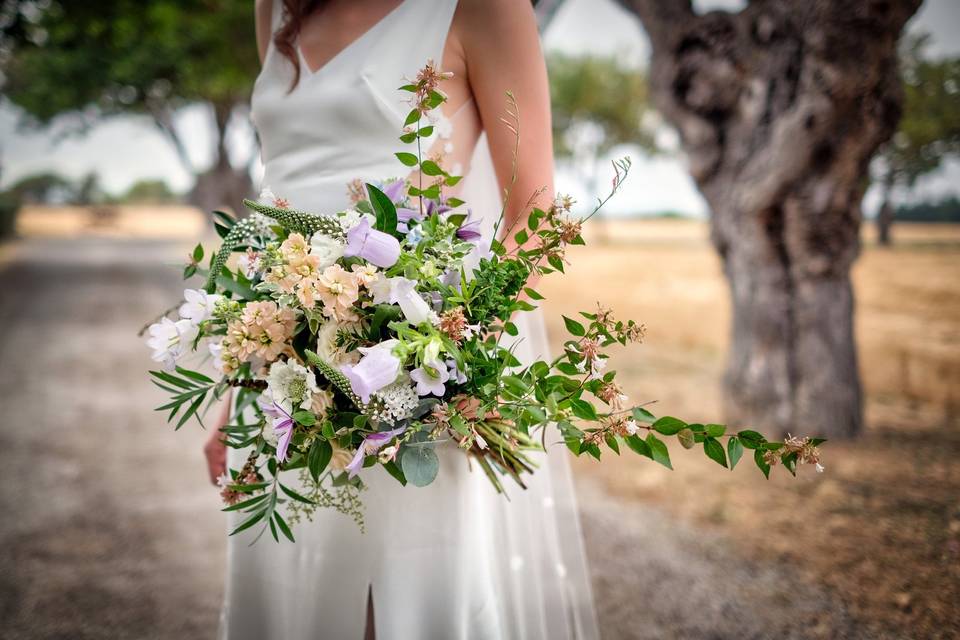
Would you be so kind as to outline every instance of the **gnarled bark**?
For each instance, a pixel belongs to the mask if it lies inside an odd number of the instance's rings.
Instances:
[[[895,46],[905,23],[920,5],[920,0],[754,0],[742,12],[695,14],[688,0],[619,0],[639,17],[652,41],[651,90],[658,109],[678,130],[696,183],[711,207],[711,239],[721,255],[733,298],[732,346],[725,377],[729,421],[777,432],[819,433],[834,437],[855,435],[862,427],[862,403],[853,330],[854,303],[849,270],[859,251],[860,206],[871,156],[894,132],[902,108]]]

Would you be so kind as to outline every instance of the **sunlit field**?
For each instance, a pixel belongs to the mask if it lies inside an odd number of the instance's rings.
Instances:
[[[826,473],[791,479],[779,468],[769,483],[748,463],[728,474],[695,451],[674,450],[674,472],[629,456],[602,466],[585,459],[578,462],[577,472],[596,476],[614,494],[660,506],[717,536],[717,544],[756,550],[774,562],[792,564],[812,579],[835,588],[854,616],[913,637],[947,637],[959,628],[957,604],[960,599],[960,254],[960,226],[902,225],[895,227],[893,248],[876,247],[873,229],[864,227],[864,250],[854,269],[857,304],[856,327],[866,399],[867,430],[861,440],[824,445]],[[542,284],[552,336],[561,337],[560,313],[570,314],[603,300],[620,315],[644,321],[648,328],[646,343],[621,354],[615,363],[635,400],[656,402],[656,414],[672,413],[703,421],[721,418],[722,392],[720,385],[730,313],[720,262],[709,246],[706,224],[686,221],[637,221],[595,225],[587,246],[570,252],[569,278],[562,282]]]

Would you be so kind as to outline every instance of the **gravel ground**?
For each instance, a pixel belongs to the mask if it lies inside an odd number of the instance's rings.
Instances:
[[[181,285],[175,265],[188,247],[172,242],[84,238],[23,240],[0,248],[0,416],[0,461],[7,480],[0,485],[0,638],[214,638],[222,589],[224,532],[215,491],[206,484],[200,447],[204,434],[194,424],[175,435],[150,408],[163,398],[147,381],[148,355],[135,331],[156,311],[176,300]],[[787,567],[746,564],[728,541],[687,528],[644,504],[626,504],[602,493],[595,482],[582,477],[578,484],[601,624],[606,639],[877,638],[860,628],[830,593],[799,580]]]

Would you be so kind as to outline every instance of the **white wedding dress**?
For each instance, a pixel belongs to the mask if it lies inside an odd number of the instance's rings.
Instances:
[[[598,633],[565,447],[553,445],[525,491],[505,480],[509,500],[496,494],[485,475],[458,450],[441,446],[441,469],[435,482],[426,488],[403,487],[379,467],[363,470],[366,534],[350,518],[331,510],[321,510],[293,530],[298,542],[277,544],[267,535],[251,546],[256,528],[229,538],[226,593],[220,635],[231,640],[363,639],[369,592],[372,596],[377,640],[594,640]],[[320,213],[348,208],[347,183],[356,178],[375,180],[404,175],[406,170],[392,155],[405,147],[397,140],[408,107],[397,87],[431,59],[440,61],[457,0],[407,0],[322,67],[312,72],[301,56],[301,80],[290,93],[293,66],[270,45],[252,97],[252,115],[261,139],[265,185],[295,208]],[[499,191],[474,106],[469,103],[438,123],[435,145],[468,170],[461,195],[485,219],[489,232],[500,210]],[[518,357],[528,360],[546,355],[547,343],[539,315],[521,313]],[[231,468],[243,466],[244,452],[230,450]],[[274,0],[273,30],[280,26],[280,0]],[[234,527],[242,516],[231,512],[227,526]]]

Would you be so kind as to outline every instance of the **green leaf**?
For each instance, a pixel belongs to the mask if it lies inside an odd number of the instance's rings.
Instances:
[[[399,152],[394,154],[400,162],[409,167],[415,166],[418,162],[418,159],[416,155],[411,153],[405,152]]]
[[[401,459],[401,466],[405,479],[415,486],[422,487],[431,484],[436,477],[439,470],[439,460],[431,446],[422,444],[413,446],[409,445],[405,446]]]
[[[313,442],[307,456],[307,464],[309,472],[315,483],[319,481],[320,475],[324,472],[332,457],[332,447],[329,441],[317,439]]]
[[[672,470],[673,468],[669,456],[669,452],[664,442],[657,438],[653,433],[649,433],[646,439],[646,443],[650,449],[653,460]]]
[[[732,471],[743,455],[744,448],[739,438],[735,436],[729,438],[727,445],[727,449],[729,460],[729,466]]]
[[[399,138],[402,142],[407,143],[412,143],[417,137],[417,132],[410,132],[402,135]]]
[[[263,509],[259,509],[256,511],[228,534],[232,536],[245,530],[251,527],[255,524],[263,519],[267,510],[265,506]]]
[[[682,430],[688,426],[683,420],[668,416],[664,416],[657,420],[652,424],[652,428],[661,434],[669,436],[678,434]]]
[[[616,438],[611,434],[606,434],[605,441],[610,448],[618,455],[620,455],[620,451],[618,443]]]
[[[394,461],[390,461],[382,465],[388,473],[397,480],[399,481],[402,486],[406,486],[407,481],[401,469]]]
[[[303,410],[299,410],[294,413],[292,417],[298,423],[305,426],[313,426],[316,422],[316,416],[309,411]]]
[[[203,245],[198,243],[193,250],[192,257],[193,261],[198,263],[203,260],[204,252]]]
[[[749,430],[741,430],[737,435],[746,449],[758,449],[765,441],[765,437],[761,434],[755,431]]]
[[[573,335],[580,337],[585,335],[586,331],[583,325],[576,321],[569,318],[562,315],[567,331]]]
[[[286,522],[278,512],[274,512],[273,517],[276,521],[277,526],[278,526],[285,537],[287,537],[290,542],[295,542],[294,538],[290,529]]]
[[[465,204],[465,201],[460,199],[451,197],[446,199],[447,205],[452,208],[456,208]]]
[[[431,125],[419,128],[418,134],[421,138],[425,138],[431,136],[435,128]]]
[[[311,505],[316,504],[310,500],[293,490],[278,482],[280,488],[287,496],[296,501]]]
[[[439,166],[437,163],[431,160],[424,160],[420,165],[421,171],[424,175],[431,176],[437,176],[443,174],[443,170]]]
[[[696,440],[694,432],[688,428],[683,428],[677,435],[678,440],[683,447],[688,450],[694,448]]]
[[[651,450],[645,441],[636,435],[630,435],[623,439],[633,451],[641,455],[651,458],[653,457]]]
[[[647,423],[651,423],[655,421],[656,417],[652,413],[645,409],[641,407],[636,407],[632,409],[632,415],[635,421]]]
[[[511,336],[518,336],[519,331],[515,324],[511,322],[505,322],[503,328],[504,332]]]
[[[244,510],[258,503],[269,496],[271,494],[264,493],[244,501],[233,504],[222,509],[223,512],[239,510]]]
[[[545,298],[538,292],[531,288],[527,287],[523,290],[531,300],[544,300]]]
[[[705,435],[716,438],[720,437],[725,434],[726,429],[725,425],[715,424],[709,424],[705,425]]]
[[[754,449],[754,459],[755,463],[758,467],[763,473],[767,479],[769,479],[770,467],[764,459],[763,450],[759,449]]]
[[[376,216],[376,229],[385,233],[392,234],[396,233],[397,223],[397,216],[395,206],[388,196],[376,187],[369,183],[365,183],[370,197],[370,201]]]
[[[529,239],[529,235],[525,229],[521,229],[520,231],[515,234],[514,239],[517,245],[522,245],[526,243]]]
[[[570,402],[571,409],[575,416],[584,420],[593,421],[597,420],[598,416],[595,407],[590,403],[581,399],[571,399]]]
[[[411,125],[419,121],[421,117],[421,112],[417,109],[412,109],[405,120],[403,126],[406,127]],[[413,166],[412,164],[407,166]]]
[[[727,467],[727,462],[725,453],[723,447],[717,439],[709,436],[704,439],[704,450],[707,456],[722,466]]]

